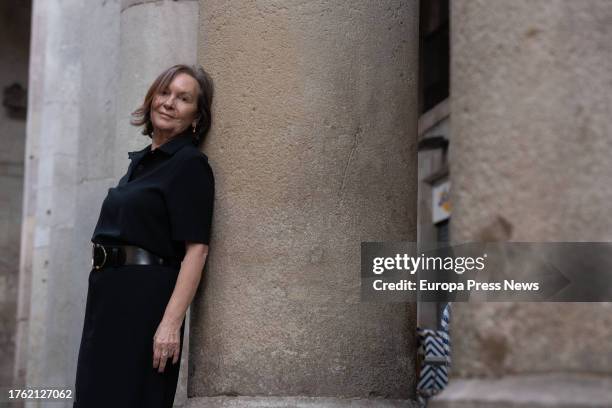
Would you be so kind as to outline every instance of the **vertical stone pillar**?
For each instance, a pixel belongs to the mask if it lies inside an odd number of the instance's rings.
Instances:
[[[73,387],[85,305],[88,275],[91,265],[91,245],[89,240],[98,215],[91,208],[99,208],[104,193],[112,180],[107,163],[113,148],[114,124],[118,41],[119,37],[119,4],[98,0],[85,5],[80,1],[42,1],[34,0],[32,15],[32,34],[28,91],[28,107],[19,285],[18,332],[16,344],[15,383],[19,385]],[[71,400],[62,405],[55,402],[55,406],[71,406]]]
[[[24,189],[24,214],[20,271],[20,298],[16,372],[18,379],[32,386],[70,386],[72,377],[71,348],[78,347],[78,341],[71,341],[70,323],[78,318],[79,312],[73,306],[73,300],[67,293],[75,277],[72,262],[77,258],[71,248],[74,226],[77,168],[79,114],[78,99],[81,87],[80,32],[80,17],[83,7],[78,1],[57,2],[33,1],[33,26],[26,150],[26,167]]]
[[[450,148],[453,210],[451,235],[456,242],[487,240],[530,241],[612,241],[612,187],[608,179],[612,171],[612,136],[610,86],[612,82],[612,33],[610,29],[612,2],[601,0],[583,2],[567,0],[547,1],[464,1],[452,1],[451,19],[452,83],[451,117],[453,140]],[[486,304],[457,304],[454,310],[454,376],[495,376],[509,373],[574,372],[609,374],[612,363],[612,344],[609,340],[612,317],[610,304],[584,304],[539,303],[527,304],[490,303]]]
[[[213,239],[204,285],[193,306],[189,382],[189,394],[195,397],[190,406],[216,406],[230,396],[315,396],[335,399],[381,397],[392,399],[414,399],[415,304],[359,303],[360,241],[416,240],[416,176],[418,1],[380,1],[324,2],[273,1],[257,2],[201,0],[199,62],[210,71],[216,85],[213,131],[205,149],[215,170],[217,186]]]

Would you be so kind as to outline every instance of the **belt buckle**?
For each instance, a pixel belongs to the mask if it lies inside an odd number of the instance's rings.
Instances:
[[[105,248],[102,244],[93,243],[92,252],[92,267],[97,270],[101,269],[105,264],[107,259],[107,253]],[[103,257],[102,263],[100,265],[96,265],[95,263],[96,253],[96,248],[100,248],[102,249]]]

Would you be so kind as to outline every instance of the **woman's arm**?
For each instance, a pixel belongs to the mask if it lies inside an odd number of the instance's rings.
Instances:
[[[180,329],[187,310],[192,301],[199,284],[208,253],[208,244],[186,242],[186,251],[173,292],[167,306],[163,317],[154,336],[153,352],[153,367],[158,368],[158,372],[163,372],[168,358],[172,358],[173,365],[178,361],[180,346]]]

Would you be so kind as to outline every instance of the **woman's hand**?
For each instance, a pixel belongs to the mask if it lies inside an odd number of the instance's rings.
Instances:
[[[199,284],[202,272],[208,253],[208,245],[200,243],[195,243],[186,241],[186,253],[181,266],[173,292],[165,311],[162,320],[157,329],[154,339],[154,349],[153,364],[154,368],[159,367],[159,373],[163,372],[167,359],[172,357],[174,365],[178,360],[179,356],[180,338],[180,330],[181,326],[184,321],[187,309],[193,298]]]
[[[172,358],[172,364],[176,364],[178,362],[180,349],[180,327],[162,320],[157,329],[153,339],[153,367],[158,368],[158,372],[161,373],[164,371],[167,359]]]

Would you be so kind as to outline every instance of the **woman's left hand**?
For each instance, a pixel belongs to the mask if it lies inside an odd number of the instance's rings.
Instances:
[[[158,372],[161,373],[164,371],[167,359],[172,358],[172,364],[176,364],[178,362],[180,349],[180,327],[162,320],[157,329],[153,341],[153,367],[158,368]]]

